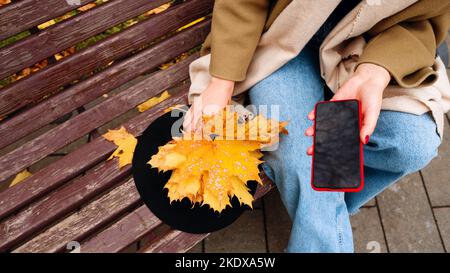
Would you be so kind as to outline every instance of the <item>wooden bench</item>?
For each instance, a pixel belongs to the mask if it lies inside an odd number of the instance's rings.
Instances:
[[[4,79],[0,93],[0,252],[66,252],[68,246],[80,244],[80,252],[185,252],[209,234],[189,234],[171,229],[154,216],[142,203],[133,183],[130,165],[119,169],[117,160],[106,160],[117,147],[100,136],[107,130],[123,126],[136,137],[169,106],[185,103],[189,84],[188,66],[198,55],[198,50],[210,29],[211,0],[170,1],[164,0],[115,0],[103,1],[81,0],[13,1],[0,8],[0,41],[10,41],[0,47],[0,79]],[[166,90],[170,90],[171,97],[140,114],[135,107]],[[32,175],[16,185],[9,187],[11,181],[19,172],[29,169]],[[179,59],[164,70],[160,65],[171,61],[186,52],[191,55]],[[261,196],[273,187],[266,178],[267,185],[258,189],[257,197]],[[170,7],[161,12],[148,12],[157,8],[163,9],[168,2]],[[179,30],[191,22],[204,17],[202,21]],[[48,26],[42,24],[59,17]]]

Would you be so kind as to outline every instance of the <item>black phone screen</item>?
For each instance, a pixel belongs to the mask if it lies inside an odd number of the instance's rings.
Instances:
[[[360,187],[361,183],[361,162],[360,137],[359,139],[360,127],[359,104],[357,100],[346,100],[344,101],[321,102],[316,105],[315,114],[315,125],[314,148],[312,175],[312,183],[315,188],[319,189],[356,189]]]

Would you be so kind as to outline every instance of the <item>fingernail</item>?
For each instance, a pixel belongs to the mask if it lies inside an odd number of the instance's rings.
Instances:
[[[369,141],[369,135],[366,135],[365,137],[364,144],[367,144]]]

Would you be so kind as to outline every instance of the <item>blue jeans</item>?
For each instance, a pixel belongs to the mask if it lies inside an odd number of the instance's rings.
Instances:
[[[293,223],[290,237],[286,252],[353,252],[353,241],[349,215],[356,212],[360,207],[379,193],[406,175],[422,168],[437,155],[437,149],[441,140],[436,132],[436,125],[430,114],[416,115],[393,111],[382,111],[375,130],[368,144],[364,146],[364,158],[365,186],[361,192],[353,193],[331,192],[318,192],[313,190],[310,185],[311,157],[306,154],[307,147],[312,146],[312,138],[304,135],[305,130],[313,123],[307,119],[307,115],[313,108],[315,103],[324,99],[324,85],[320,75],[317,51],[312,47],[307,46],[298,56],[250,89],[249,93],[250,103],[257,105],[280,105],[280,120],[290,120],[287,128],[290,134],[281,136],[279,146],[275,151],[265,152],[263,168],[271,179],[275,182],[280,193],[282,200]]]

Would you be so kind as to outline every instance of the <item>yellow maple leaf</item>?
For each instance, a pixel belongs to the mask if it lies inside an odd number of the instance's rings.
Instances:
[[[56,22],[53,18],[52,20],[50,20],[41,24],[40,24],[37,26],[39,30],[42,30],[51,26],[57,23]]]
[[[207,17],[202,17],[200,18],[195,20],[183,26],[176,30],[179,31],[180,31],[184,29],[189,28],[189,27],[194,25],[204,20]]]
[[[165,184],[165,188],[169,189],[169,197],[172,203],[174,201],[179,201],[186,197],[191,198],[189,199],[194,199],[201,189],[201,185],[200,176],[190,175],[186,177],[180,169],[176,169],[173,173],[169,182]]]
[[[202,205],[207,204],[215,211],[221,212],[223,210],[228,206],[231,206],[230,200],[228,194],[229,188],[229,184],[228,177],[224,176],[220,171],[216,169],[212,169],[211,171],[205,173],[203,177],[204,190],[203,195],[203,201]]]
[[[146,12],[146,13],[143,14],[146,16],[148,16],[153,14],[157,14],[162,12],[168,9],[171,5],[171,3],[168,3],[164,4],[158,7]]]
[[[258,123],[252,124],[248,122],[237,124],[238,117],[236,113],[225,110],[212,117],[204,117],[206,123],[211,122],[216,118],[229,123],[234,122],[231,130],[223,130],[221,137],[196,139],[189,136],[185,133],[182,138],[175,138],[165,145],[160,147],[158,153],[152,156],[148,163],[154,168],[164,171],[173,170],[172,174],[165,186],[168,190],[168,195],[170,202],[179,201],[187,197],[193,204],[198,203],[207,205],[215,211],[220,212],[231,205],[230,198],[237,197],[240,203],[252,207],[253,198],[247,186],[247,181],[256,181],[261,184],[258,166],[262,162],[260,148],[267,143],[273,141],[274,132],[287,132],[285,128],[286,124],[270,120],[266,120],[262,116],[258,118],[262,124],[269,128],[269,133],[258,134],[255,140],[243,139],[227,139],[226,133],[235,135],[239,128],[244,129],[244,136],[249,134],[250,128],[254,127],[258,128]],[[208,125],[216,134],[228,124],[213,123]]]
[[[32,175],[29,171],[25,169],[25,170],[21,171],[23,172],[18,173],[9,185],[9,187],[11,187],[21,182]]]
[[[174,110],[176,110],[187,111],[182,108],[186,105],[181,104],[177,104],[172,106],[171,106],[165,109],[164,108],[164,113],[166,113],[170,112]]]
[[[175,58],[176,59],[166,63],[164,63],[159,66],[159,69],[163,70],[167,69],[175,64],[180,62],[190,56],[189,55],[188,53],[182,53],[181,55]]]
[[[4,5],[8,5],[7,4],[11,3],[11,0],[0,0],[0,7]]]
[[[108,159],[109,160],[115,157],[119,157],[119,169],[126,165],[131,164],[133,156],[134,151],[137,144],[137,140],[134,136],[127,132],[125,128],[121,127],[120,129],[116,130],[108,130],[108,132],[102,136],[109,141],[114,142],[118,147],[111,155]]]
[[[65,20],[72,17],[76,15],[76,13],[69,11],[63,15],[45,22],[38,25],[38,29],[42,30],[47,28],[63,20]]]
[[[139,112],[143,112],[151,108],[157,104],[165,100],[170,97],[170,95],[168,91],[166,90],[158,97],[154,97],[139,105],[138,106],[138,110]]]
[[[97,6],[97,4],[95,3],[89,3],[85,5],[78,8],[77,10],[82,11],[84,12],[93,8]]]
[[[249,189],[245,184],[241,182],[242,180],[234,176],[235,177],[231,177],[231,185],[233,194],[238,198],[241,204],[249,204],[249,206],[253,208],[252,205],[253,200],[253,196],[250,194]]]
[[[257,141],[263,144],[262,147],[278,141],[279,134],[288,134],[288,131],[284,128],[287,126],[287,122],[281,122],[271,119],[267,119],[263,116],[259,115],[248,121],[240,123],[238,114],[225,108],[213,116],[203,116],[203,138],[212,133],[215,135],[215,139],[226,139],[249,140]]]
[[[76,50],[74,46],[71,47],[58,53],[54,55],[55,59],[58,61],[68,56],[74,54]]]

